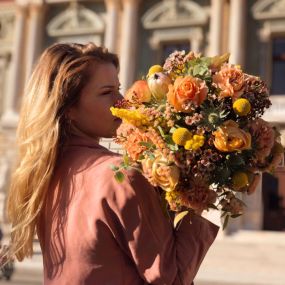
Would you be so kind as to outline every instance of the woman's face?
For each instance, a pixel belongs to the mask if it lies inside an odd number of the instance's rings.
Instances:
[[[116,134],[116,130],[121,123],[121,120],[112,115],[110,109],[117,101],[123,98],[119,91],[120,85],[118,77],[118,71],[112,63],[93,63],[90,67],[90,77],[89,81],[83,89],[82,89],[78,103],[70,108],[68,112],[68,116],[72,121],[72,125],[82,134],[95,139],[98,139],[102,137],[109,138]]]

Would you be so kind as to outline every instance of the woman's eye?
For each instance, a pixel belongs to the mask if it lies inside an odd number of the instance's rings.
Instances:
[[[101,94],[103,95],[111,95],[112,93],[112,91],[106,91]]]

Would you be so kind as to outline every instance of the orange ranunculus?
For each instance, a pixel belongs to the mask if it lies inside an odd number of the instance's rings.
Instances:
[[[126,99],[132,102],[136,103],[140,103],[149,102],[151,99],[151,92],[148,86],[147,81],[143,80],[139,80],[135,82],[126,93],[125,98]]]
[[[244,83],[245,81],[244,74],[241,69],[233,65],[225,64],[224,64],[221,69],[220,71],[213,75],[213,83],[221,90],[218,96],[222,98],[227,97],[231,97],[234,99],[236,99],[242,95],[244,88]]]
[[[237,123],[231,120],[224,122],[224,124],[216,131],[212,133],[215,137],[214,144],[217,149],[223,152],[231,152],[241,150],[250,149],[251,147],[251,134],[239,128]]]
[[[169,91],[167,95],[167,99],[170,104],[178,111],[185,112],[189,112],[189,104],[193,103],[198,106],[205,100],[207,96],[208,88],[206,85],[205,81],[191,76],[187,76],[183,78],[177,78],[174,83],[174,85],[169,85]]]

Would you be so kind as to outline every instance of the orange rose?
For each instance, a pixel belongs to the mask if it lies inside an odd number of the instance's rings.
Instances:
[[[212,133],[215,137],[214,144],[217,149],[223,152],[231,152],[241,150],[250,149],[251,147],[251,137],[250,133],[246,132],[243,130],[239,128],[237,123],[231,120],[224,122],[224,124],[216,131]]]
[[[190,104],[193,103],[196,105],[199,105],[206,99],[207,95],[208,89],[205,82],[201,79],[190,76],[187,76],[183,78],[177,78],[174,83],[174,85],[169,85],[169,91],[167,95],[167,100],[177,111],[186,112],[186,113],[190,111]]]
[[[126,99],[132,102],[136,103],[140,103],[149,102],[151,99],[151,92],[148,86],[147,81],[143,80],[137,80],[126,93],[125,98]]]
[[[244,74],[241,69],[235,66],[226,64],[222,66],[221,70],[217,73],[213,75],[213,83],[222,91],[218,94],[221,98],[228,97],[233,97],[235,100],[243,94],[245,78],[244,79]]]

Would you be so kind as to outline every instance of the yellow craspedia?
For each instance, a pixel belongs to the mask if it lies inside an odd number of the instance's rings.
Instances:
[[[162,72],[163,70],[162,66],[158,65],[154,65],[150,67],[148,73],[147,77],[148,76],[149,77],[155,73]]]
[[[187,140],[184,146],[185,149],[188,150],[196,150],[203,146],[205,141],[205,137],[200,135],[195,135],[189,140]]]
[[[249,180],[248,175],[244,172],[235,172],[232,178],[232,182],[234,190],[238,190],[248,185],[249,184]]]
[[[251,110],[251,106],[250,102],[247,99],[243,98],[239,98],[241,99],[237,99],[233,104],[233,108],[234,112],[240,116],[246,116]]]
[[[172,135],[172,140],[178,145],[184,146],[186,142],[192,138],[192,134],[188,129],[184,128],[179,128],[175,130]]]
[[[137,110],[130,110],[112,107],[110,109],[112,115],[122,119],[127,122],[137,127],[141,127],[144,126],[149,125],[149,121],[147,117],[143,114],[141,113]]]

